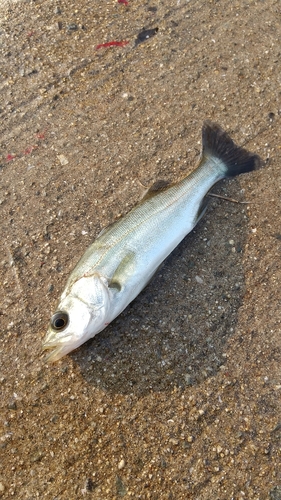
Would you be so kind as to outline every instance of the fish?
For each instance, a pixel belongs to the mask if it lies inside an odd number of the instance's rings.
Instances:
[[[62,294],[56,311],[51,318],[49,327],[43,342],[43,350],[51,350],[46,357],[47,361],[54,362],[66,355],[106,328],[136,297],[150,281],[164,260],[195,226],[204,214],[207,207],[207,200],[206,196],[215,183],[224,178],[229,178],[258,169],[263,164],[260,157],[235,144],[229,135],[216,123],[206,120],[202,127],[202,151],[198,166],[192,172],[177,183],[168,185],[160,181],[153,184],[140,202],[127,214],[103,230],[93,243],[88,248],[71,273]]]

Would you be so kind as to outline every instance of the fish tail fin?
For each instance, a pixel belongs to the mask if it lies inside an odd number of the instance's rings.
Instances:
[[[237,146],[227,133],[217,124],[208,120],[204,122],[202,129],[202,157],[206,156],[217,159],[217,163],[223,177],[231,177],[257,169],[262,165],[262,161],[259,156],[248,151],[242,147]]]

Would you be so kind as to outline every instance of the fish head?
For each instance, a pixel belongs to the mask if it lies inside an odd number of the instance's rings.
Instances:
[[[56,361],[78,347],[98,333],[107,326],[107,319],[110,302],[110,295],[106,280],[96,274],[91,276],[84,276],[66,288],[62,296],[57,310],[51,318],[50,324],[43,343],[43,349],[55,349],[46,357],[47,361]]]

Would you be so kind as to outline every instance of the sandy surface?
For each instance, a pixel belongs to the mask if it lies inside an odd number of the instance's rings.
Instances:
[[[4,499],[91,499],[216,500],[281,500],[281,436],[280,283],[281,217],[280,61],[280,1],[152,1],[129,0],[128,7],[115,1],[42,1],[2,2],[0,8],[0,131],[1,289],[0,293],[1,365],[0,497]],[[140,199],[143,184],[147,186],[157,179],[177,181],[196,165],[200,149],[201,125],[206,117],[220,123],[238,143],[261,155],[265,161],[264,169],[218,185],[214,192],[249,203],[237,204],[213,198],[204,219],[169,258],[157,276],[128,309],[101,334],[56,364],[46,365],[40,352],[47,325],[72,267],[101,229],[131,208]],[[129,42],[126,46],[96,49],[96,45],[113,40]],[[159,29],[152,38],[141,41],[138,35],[144,29]]]

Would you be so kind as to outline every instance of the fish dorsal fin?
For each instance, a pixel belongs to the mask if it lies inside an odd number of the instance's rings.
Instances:
[[[153,183],[149,188],[146,188],[144,194],[141,199],[140,202],[141,203],[146,200],[150,199],[156,195],[160,192],[164,191],[173,185],[173,184],[168,181],[162,180],[158,180]],[[118,219],[110,223],[105,227],[101,230],[102,231],[98,234],[97,239],[106,234],[120,219],[120,216]],[[137,205],[140,203],[138,202],[135,204]],[[122,217],[124,216],[123,214]]]
[[[124,287],[129,278],[132,274],[134,272],[136,260],[136,254],[132,251],[128,251],[122,259],[115,270],[113,275],[108,284],[109,288],[115,289],[117,292],[121,291]]]
[[[111,230],[114,225],[115,225],[118,220],[118,219],[110,223],[101,230],[96,239],[100,238],[101,236],[106,234],[109,230]]]
[[[171,187],[172,184],[168,181],[162,180],[156,180],[148,189],[144,194],[144,195],[141,201],[144,201],[150,199],[159,193],[164,191]]]

